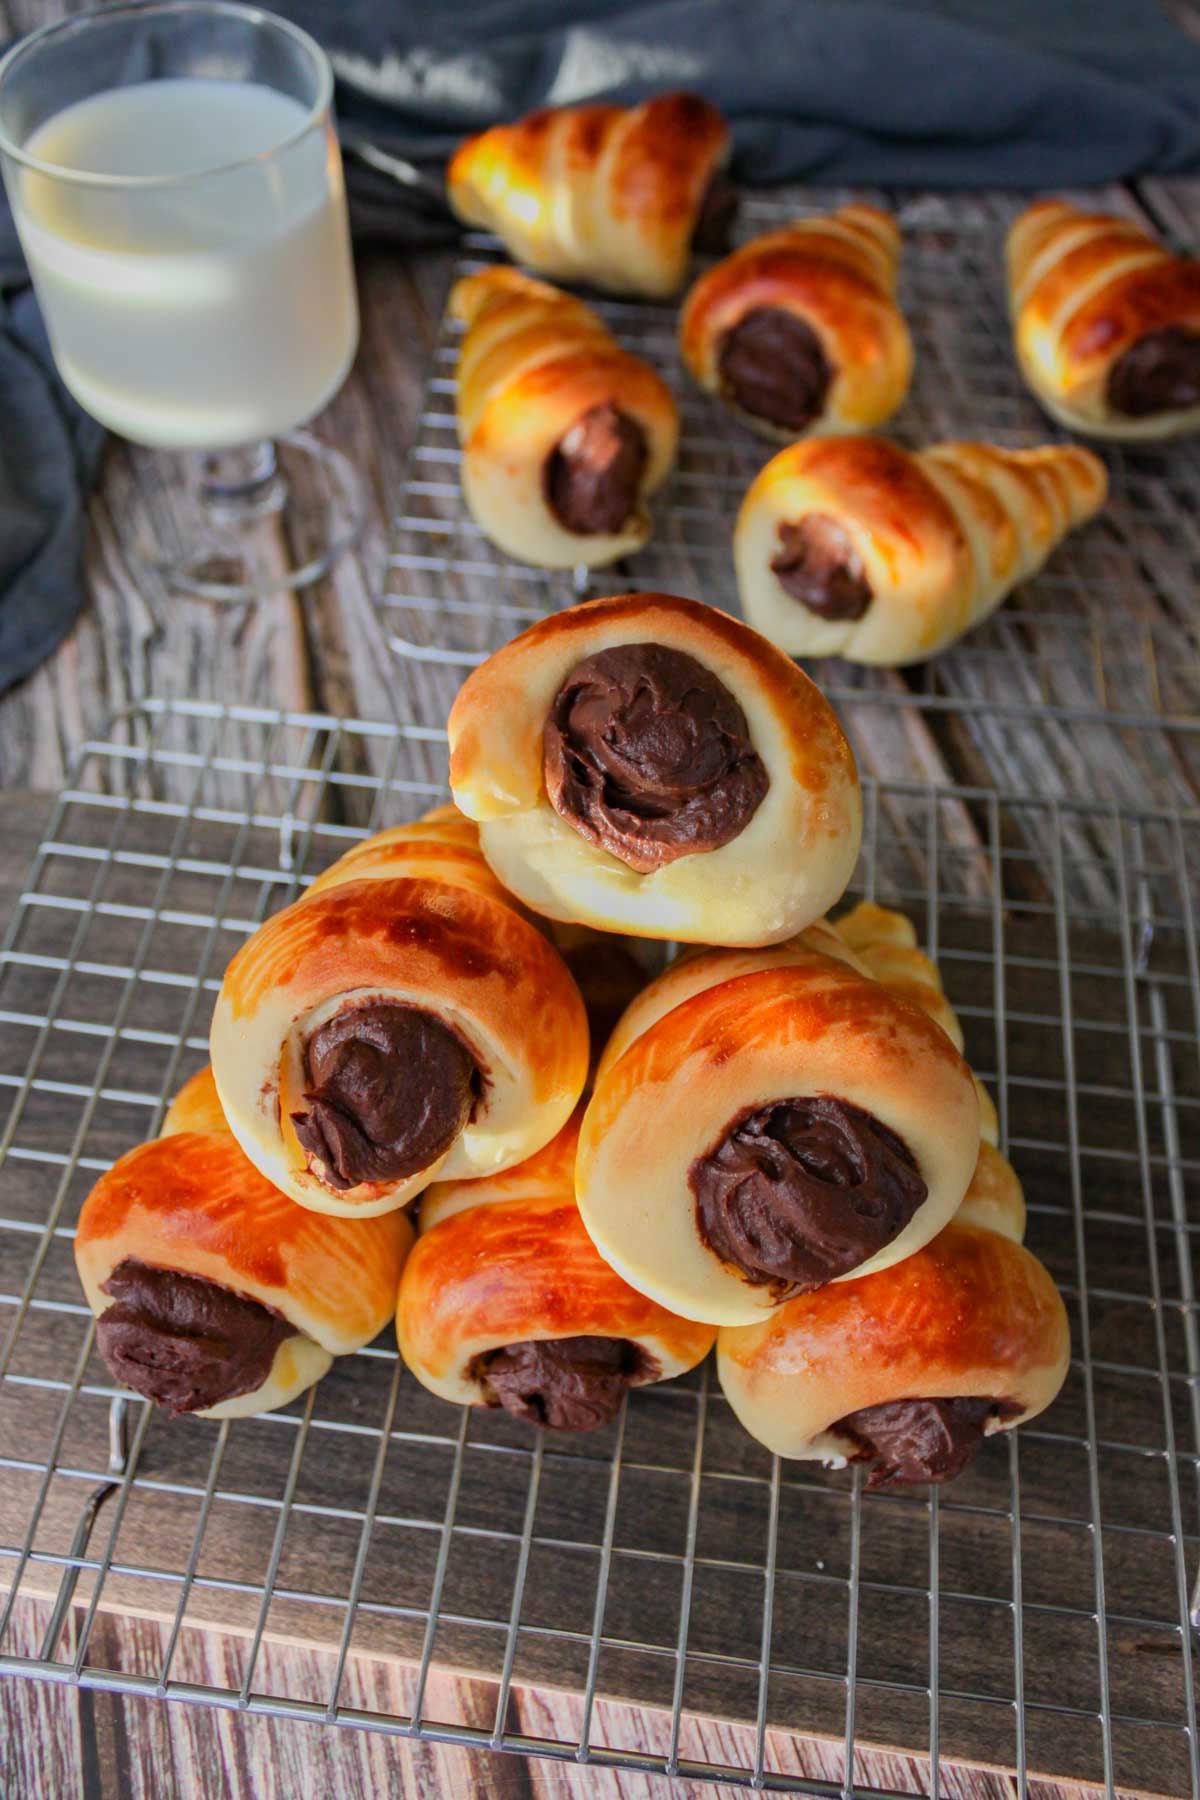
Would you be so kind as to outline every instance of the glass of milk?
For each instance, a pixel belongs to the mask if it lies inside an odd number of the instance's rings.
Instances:
[[[151,559],[174,590],[238,601],[317,579],[355,536],[362,516],[360,485],[345,458],[299,428],[340,389],[358,346],[358,318],[341,163],[332,120],[332,72],[326,55],[305,32],[254,7],[215,0],[154,0],[65,19],[18,43],[0,63],[0,165],[62,379],[81,405],[111,430],[143,446],[187,454],[187,478],[169,481],[163,536]],[[304,495],[302,516],[290,521],[289,478]]]

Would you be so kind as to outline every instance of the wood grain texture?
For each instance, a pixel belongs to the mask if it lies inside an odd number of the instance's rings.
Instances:
[[[306,1793],[342,1800],[377,1800],[381,1796],[473,1796],[475,1800],[733,1800],[745,1787],[572,1764],[254,1715],[0,1678],[0,1775],[6,1800],[63,1800],[76,1793],[88,1800],[178,1800],[195,1794],[225,1800],[275,1800]],[[413,1668],[389,1659],[354,1656],[347,1663],[341,1691],[344,1704],[376,1713],[404,1714],[412,1707]],[[258,1674],[266,1693],[327,1692],[334,1660],[329,1649],[268,1639],[259,1655]],[[244,1640],[227,1632],[184,1630],[172,1666],[179,1681],[225,1686],[238,1682]],[[772,1733],[766,1766],[771,1773],[840,1785],[846,1778],[846,1758],[837,1740]],[[160,1620],[104,1614],[92,1638],[99,1657],[119,1653],[122,1667],[160,1665],[168,1632]],[[489,1682],[437,1673],[426,1690],[430,1714],[487,1732],[493,1724],[496,1688]],[[511,1699],[508,1729],[544,1739],[578,1729],[579,1703],[568,1695],[517,1684]],[[929,1764],[899,1749],[860,1747],[854,1763],[857,1783],[892,1795],[929,1794]],[[592,1728],[595,1745],[638,1743],[661,1754],[666,1745],[667,1717],[650,1709],[598,1703]],[[728,1765],[744,1764],[752,1751],[752,1731],[714,1721],[688,1721],[679,1745],[682,1757]],[[1016,1782],[1000,1768],[944,1759],[939,1770],[943,1800],[1017,1800]],[[26,1601],[18,1611],[13,1644],[34,1654],[50,1607]],[[1026,1800],[1092,1800],[1099,1789],[1031,1778]],[[1115,1800],[1133,1800],[1135,1790],[1120,1787]]]

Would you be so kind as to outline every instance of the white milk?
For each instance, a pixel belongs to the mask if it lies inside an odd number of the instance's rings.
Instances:
[[[41,126],[24,147],[29,155],[62,169],[113,175],[202,175],[236,159],[278,154],[186,184],[101,190],[25,170],[13,184],[18,226],[63,378],[83,407],[113,430],[140,443],[175,449],[225,449],[291,428],[316,413],[341,385],[357,347],[358,320],[340,161],[332,133],[318,127],[289,149],[276,150],[303,128],[307,111],[295,100],[260,84],[171,78],[114,89],[68,107]]]

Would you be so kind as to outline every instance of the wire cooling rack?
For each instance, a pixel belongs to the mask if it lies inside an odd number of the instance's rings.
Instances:
[[[1200,1141],[1200,955],[1195,926],[1200,819],[1147,810],[868,780],[864,852],[852,891],[905,908],[939,962],[1031,1203],[1029,1240],[1063,1286],[1075,1352],[1065,1393],[1027,1429],[985,1445],[975,1468],[945,1491],[866,1495],[857,1473],[775,1461],[734,1422],[710,1370],[632,1395],[615,1425],[580,1439],[542,1437],[498,1413],[450,1409],[404,1374],[387,1334],[282,1412],[237,1422],[166,1421],[110,1383],[72,1270],[71,1232],[86,1190],[114,1156],[155,1131],[168,1098],[203,1059],[209,1012],[225,961],[255,925],[363,832],[412,817],[445,793],[445,742],[437,730],[167,702],[147,705],[87,747],[41,843],[0,963],[5,1123],[0,1145],[0,1668],[92,1686],[807,1794],[957,1793],[956,1770],[981,1763],[1017,1772],[998,1792],[1043,1797],[1042,1776],[1173,1795],[1200,1794],[1189,1589],[1200,1560],[1200,1356],[1193,1262]],[[228,1647],[206,1663],[190,1650],[198,1626],[224,1628]],[[112,1612],[143,1621],[138,1633],[105,1631]],[[317,1646],[303,1662],[278,1647]]]
[[[1048,567],[989,620],[939,659],[901,674],[857,668],[839,658],[805,664],[841,711],[863,765],[888,772],[893,742],[886,715],[916,708],[929,733],[954,729],[970,762],[998,784],[1032,791],[1089,792],[1100,776],[1106,793],[1135,805],[1147,796],[1191,807],[1200,795],[1200,643],[1194,599],[1200,572],[1200,441],[1146,449],[1105,449],[1113,491],[1105,514],[1061,545]],[[619,339],[662,371],[681,405],[678,469],[654,504],[656,531],[644,550],[609,570],[551,573],[520,565],[496,550],[473,523],[460,496],[454,402],[460,327],[444,320],[425,409],[420,417],[380,612],[387,634],[409,676],[444,708],[463,672],[528,623],[585,595],[641,588],[691,595],[737,611],[730,536],[740,498],[773,447],[752,436],[684,378],[674,339],[677,307],[601,300],[595,304]],[[900,297],[917,345],[911,396],[887,429],[914,447],[945,437],[973,435],[1013,446],[1064,438],[1025,391],[1015,367],[1004,300],[1003,241],[1007,224],[1022,201],[974,197],[972,206],[928,195],[896,203],[904,235]],[[797,201],[766,194],[746,195],[739,232],[744,238],[850,196],[807,192]],[[454,273],[467,273],[503,255],[496,239],[472,234]]]

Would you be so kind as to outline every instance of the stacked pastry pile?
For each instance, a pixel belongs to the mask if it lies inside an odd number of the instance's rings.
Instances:
[[[934,656],[989,615],[1107,496],[1106,466],[1087,449],[1053,445],[1013,452],[978,441],[937,444],[917,453],[871,435],[902,406],[913,374],[913,343],[895,295],[902,240],[896,219],[874,206],[852,205],[757,236],[701,274],[684,299],[678,322],[679,359],[698,386],[756,433],[788,444],[748,488],[733,536],[737,582],[747,619],[792,654],[896,666]],[[451,308],[465,322],[458,401],[465,498],[480,528],[508,554],[543,567],[602,566],[643,546],[653,527],[646,503],[661,485],[676,454],[677,416],[672,392],[646,364],[620,348],[585,303],[510,268],[494,267],[459,284]],[[737,194],[725,176],[729,138],[716,110],[695,96],[670,94],[628,108],[600,105],[548,110],[486,132],[462,145],[449,167],[449,198],[463,221],[497,232],[513,255],[539,273],[613,293],[666,301],[683,287],[690,249],[725,250]],[[1025,210],[1008,235],[1009,293],[1018,363],[1035,396],[1056,421],[1083,434],[1130,442],[1200,430],[1200,261],[1172,254],[1137,224],[1046,200]]]
[[[449,718],[453,805],[358,845],[251,936],[227,969],[212,1023],[211,1064],[172,1107],[162,1138],[125,1156],[96,1186],[79,1221],[76,1256],[103,1354],[117,1377],[173,1411],[225,1415],[285,1403],[395,1312],[401,1354],[419,1381],[451,1402],[497,1407],[544,1427],[583,1430],[613,1417],[627,1389],[686,1372],[716,1343],[721,1381],[738,1417],[784,1455],[869,1460],[872,1481],[942,1479],[964,1467],[983,1437],[1039,1412],[1059,1389],[1069,1357],[1064,1308],[1046,1271],[1023,1247],[1020,1185],[996,1148],[993,1110],[964,1061],[958,1023],[904,919],[863,905],[829,925],[856,864],[862,818],[857,772],[833,711],[788,658],[748,627],[695,602],[648,594],[596,601],[537,624],[469,677]],[[666,940],[683,948],[650,980],[651,953]],[[420,1196],[418,1240],[404,1210]]]

